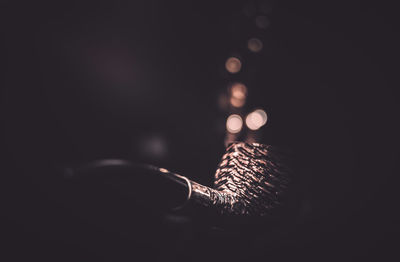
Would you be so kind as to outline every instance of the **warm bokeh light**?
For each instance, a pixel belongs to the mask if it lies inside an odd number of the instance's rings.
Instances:
[[[264,110],[260,109],[259,109],[247,115],[246,119],[245,121],[248,128],[252,130],[257,130],[266,124],[268,118],[266,113]]]
[[[243,125],[243,121],[241,117],[240,116],[236,114],[232,114],[227,118],[226,125],[227,131],[234,134],[237,133],[239,133],[241,130]]]
[[[234,97],[231,97],[230,100],[230,102],[233,107],[237,107],[238,108],[243,107],[245,103],[245,99],[238,99]]]
[[[255,19],[255,23],[258,28],[265,29],[270,25],[270,23],[267,17],[265,16],[257,16]]]
[[[233,73],[231,74],[238,73],[241,69],[241,62],[238,58],[234,57],[229,57],[231,58],[228,58],[225,64],[225,67],[228,72]]]
[[[251,51],[256,53],[261,51],[263,47],[263,45],[262,41],[256,38],[252,38],[248,40],[248,49]]]
[[[230,89],[230,102],[232,106],[237,107],[241,107],[245,104],[247,93],[247,88],[244,84],[240,83],[236,83],[232,85]]]
[[[231,86],[231,93],[232,97],[234,97],[238,99],[245,99],[247,94],[247,89],[245,85],[241,83],[236,83]]]

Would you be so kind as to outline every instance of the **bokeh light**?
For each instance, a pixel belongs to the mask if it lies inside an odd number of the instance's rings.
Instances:
[[[241,107],[245,104],[246,100],[247,92],[247,88],[244,84],[240,83],[235,83],[231,86],[230,91],[230,102],[233,107]]]
[[[138,147],[142,156],[155,159],[162,159],[166,157],[168,152],[168,149],[167,142],[163,136],[156,134],[147,134],[139,137],[138,140]]]
[[[243,121],[241,117],[240,116],[236,114],[232,114],[227,118],[226,125],[227,131],[230,133],[234,133],[232,134],[239,133],[241,130],[243,125]]]
[[[238,108],[243,107],[245,103],[245,99],[238,99],[234,97],[231,97],[230,100],[231,105]]]
[[[231,58],[228,58],[225,64],[225,67],[228,72],[233,73],[231,74],[237,73],[241,70],[241,66],[242,66],[241,62],[238,58],[234,57],[229,57]]]
[[[256,53],[261,51],[263,47],[263,45],[262,41],[257,38],[252,38],[248,40],[248,49],[251,51]]]
[[[250,130],[257,130],[266,124],[268,119],[267,115],[265,111],[261,109],[258,109],[248,114],[245,121],[247,126]]]

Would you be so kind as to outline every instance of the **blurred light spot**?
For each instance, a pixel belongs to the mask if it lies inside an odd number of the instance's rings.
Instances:
[[[226,127],[228,131],[229,132],[234,134],[240,132],[242,128],[243,124],[243,120],[242,119],[239,115],[235,114],[233,114],[229,116],[226,123]]]
[[[233,74],[234,73],[238,73],[240,71],[241,67],[241,62],[238,58],[234,57],[229,57],[231,58],[228,58],[225,64],[225,67],[227,71]]]
[[[159,168],[159,171],[163,173],[169,173],[169,171],[167,169],[163,168]]]
[[[230,101],[231,105],[238,108],[243,107],[245,103],[245,99],[238,99],[234,97],[231,97]]]
[[[257,130],[261,127],[266,124],[267,120],[267,115],[265,111],[260,109],[259,109],[247,115],[246,119],[245,121],[248,128],[252,130]]]
[[[139,146],[141,152],[143,156],[160,159],[166,157],[168,149],[167,148],[167,144],[163,137],[154,134],[152,135],[145,136],[140,139]]]
[[[114,159],[106,159],[104,160],[100,160],[95,162],[95,164],[99,166],[106,165],[114,166],[115,164],[115,166],[122,165],[128,163],[124,160]]]
[[[232,85],[230,89],[230,96],[231,94],[230,101],[231,105],[235,107],[241,107],[245,104],[247,93],[247,88],[244,84],[240,83],[236,83]]]
[[[248,49],[251,51],[256,53],[257,52],[261,51],[263,47],[263,45],[262,41],[256,38],[252,38],[248,40]]]
[[[247,94],[247,89],[245,85],[241,83],[235,83],[231,88],[231,95],[236,98],[239,99],[245,99]]]
[[[270,23],[267,17],[265,16],[257,16],[255,19],[256,26],[259,28],[263,29],[267,28],[270,24]]]

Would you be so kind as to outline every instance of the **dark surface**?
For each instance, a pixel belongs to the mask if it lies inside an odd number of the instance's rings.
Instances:
[[[397,175],[394,171],[397,150],[396,73],[398,47],[396,23],[397,10],[393,3],[373,1],[275,1],[270,15],[271,27],[265,31],[256,28],[252,19],[243,15],[244,2],[221,1],[205,2],[134,1],[82,3],[78,0],[59,3],[55,1],[2,1],[1,21],[3,74],[1,96],[1,175],[3,242],[1,254],[5,261],[152,261],[256,260],[269,261],[355,261],[376,260],[387,261],[396,255],[398,229]],[[290,147],[297,152],[300,165],[298,175],[303,182],[303,216],[286,231],[273,232],[263,229],[238,232],[213,228],[200,217],[186,218],[153,214],[135,205],[108,203],[109,209],[86,209],[84,204],[78,205],[65,188],[65,168],[104,158],[120,158],[162,166],[205,184],[211,184],[213,174],[224,149],[224,114],[217,108],[218,95],[232,79],[244,81],[249,88],[248,109],[263,107],[269,113],[269,123],[262,129],[263,143]],[[151,136],[162,137],[166,143],[167,153],[149,156],[141,151],[141,141]],[[224,72],[225,58],[238,53],[243,61],[243,69],[239,75],[230,76]],[[246,51],[246,40],[254,35],[260,37],[266,46],[260,55]]]

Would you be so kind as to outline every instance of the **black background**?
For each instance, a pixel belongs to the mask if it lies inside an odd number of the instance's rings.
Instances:
[[[1,166],[3,246],[4,261],[110,261],[243,260],[282,261],[296,260],[335,261],[389,260],[395,256],[399,233],[396,197],[396,125],[399,117],[396,111],[397,36],[395,4],[379,1],[274,1],[268,14],[271,24],[265,31],[256,27],[253,16],[246,16],[242,9],[254,2],[256,14],[260,14],[259,1],[181,1],[115,1],[109,2],[3,1],[1,14],[3,75],[1,95],[1,151],[4,162]],[[63,189],[65,168],[104,158],[121,158],[163,166],[208,185],[224,148],[224,126],[226,115],[218,107],[218,96],[230,81],[241,80],[249,87],[247,110],[262,106],[269,114],[269,122],[262,130],[262,143],[288,146],[295,150],[302,165],[298,176],[303,182],[301,213],[289,230],[272,237],[264,231],[240,233],[211,228],[189,218],[160,217],[126,205],[120,208],[110,220],[94,221],[76,208]],[[161,137],[168,151],[155,157],[143,154],[140,144],[149,137]],[[243,62],[243,70],[233,77],[224,71],[225,59],[237,54]],[[256,54],[247,51],[246,42],[251,37],[259,37],[264,43],[263,52]]]

